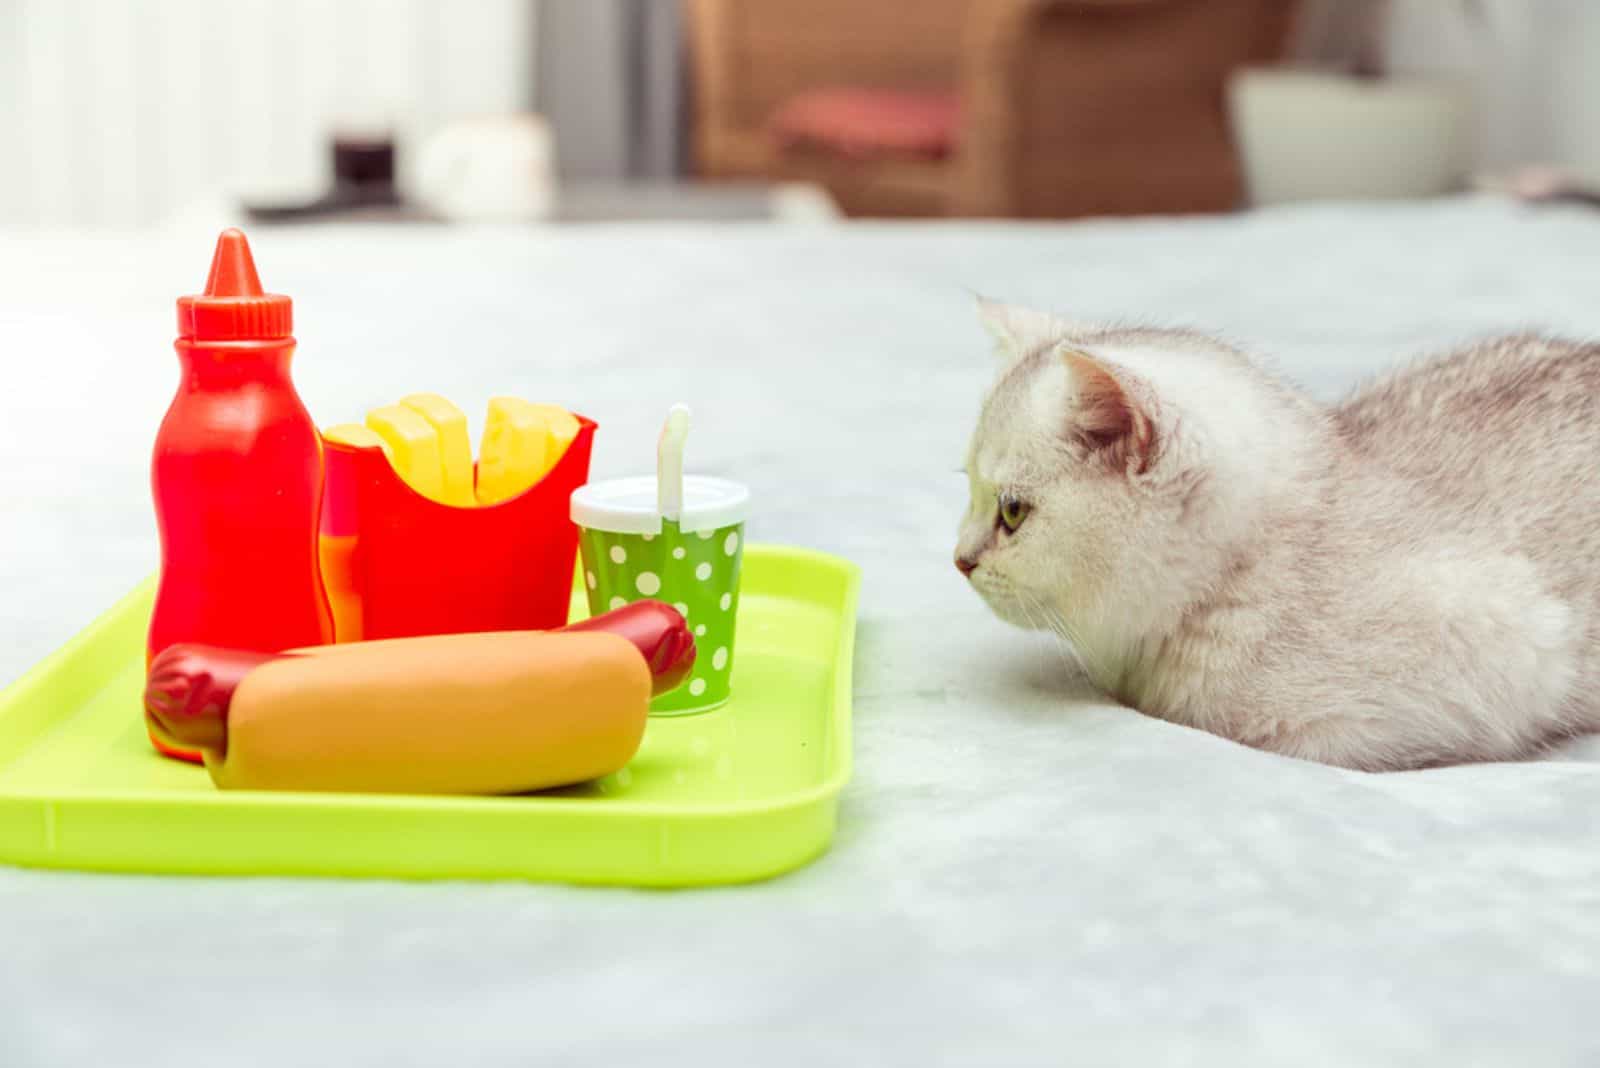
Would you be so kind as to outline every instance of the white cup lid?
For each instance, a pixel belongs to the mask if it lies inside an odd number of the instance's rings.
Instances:
[[[658,505],[656,476],[636,476],[583,485],[573,492],[570,503],[570,518],[581,527],[616,533],[641,534],[660,534],[662,527],[662,517]],[[693,533],[708,531],[746,521],[750,497],[749,489],[742,484],[714,477],[689,475],[683,477],[683,504],[678,522],[681,530]]]

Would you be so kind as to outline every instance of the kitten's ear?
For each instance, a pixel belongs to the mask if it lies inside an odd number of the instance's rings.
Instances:
[[[1122,370],[1068,347],[1059,349],[1071,384],[1070,409],[1066,432],[1093,455],[1113,468],[1137,474],[1146,472],[1154,461],[1157,447],[1153,400],[1141,382]]]
[[[997,351],[1003,360],[1012,361],[1059,339],[1065,331],[1065,324],[1051,314],[993,300],[979,295],[977,299],[977,308],[980,320],[997,343]]]

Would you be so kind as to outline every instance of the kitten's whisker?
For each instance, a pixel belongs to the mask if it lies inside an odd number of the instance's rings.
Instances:
[[[1012,590],[1012,594],[1027,620],[1031,628],[1038,629],[1040,621],[1035,617],[1030,606],[1031,597],[1024,591]]]
[[[1071,670],[1083,671],[1082,658],[1077,656],[1076,643],[1071,643],[1066,633],[1063,620],[1058,612],[1042,598],[1029,592],[1019,599],[1032,622],[1035,618],[1027,606],[1031,603],[1040,613],[1040,620],[1044,625],[1041,629],[1048,631],[1053,640],[1051,644],[1061,658],[1064,665]]]
[[[1046,603],[1044,606],[1052,629],[1060,641],[1063,656],[1071,660],[1071,665],[1081,673],[1093,677],[1099,673],[1090,671],[1091,663],[1085,646],[1074,637],[1064,615],[1056,608]]]

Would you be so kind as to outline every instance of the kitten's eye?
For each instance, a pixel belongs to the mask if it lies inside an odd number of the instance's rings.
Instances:
[[[1010,532],[1015,532],[1026,519],[1031,510],[1030,505],[1015,498],[1003,495],[999,500],[999,516],[1001,524]]]

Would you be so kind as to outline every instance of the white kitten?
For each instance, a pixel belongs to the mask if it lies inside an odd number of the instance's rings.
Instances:
[[[982,314],[999,343],[1003,365],[984,405],[967,459],[972,499],[959,536],[957,563],[998,616],[1022,627],[1054,630],[1072,643],[1095,685],[1135,709],[1266,749],[1352,767],[1382,770],[1529,755],[1559,738],[1600,727],[1600,644],[1593,629],[1600,602],[1600,348],[1523,336],[1500,340],[1395,373],[1327,410],[1216,341],[1186,332],[1085,327],[1026,310],[983,302]]]

